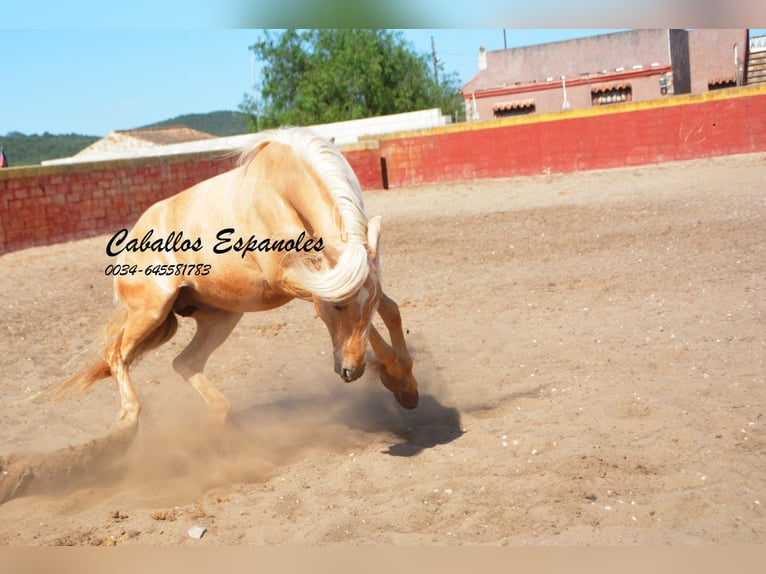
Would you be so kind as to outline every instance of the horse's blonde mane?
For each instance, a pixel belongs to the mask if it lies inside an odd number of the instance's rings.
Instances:
[[[240,158],[241,165],[252,161],[267,144],[273,142],[290,146],[312,169],[324,183],[333,199],[347,241],[338,247],[340,255],[334,267],[317,269],[301,260],[293,259],[292,268],[296,278],[303,287],[320,298],[329,301],[343,301],[359,289],[366,279],[370,271],[367,249],[367,217],[365,213],[361,187],[355,174],[344,157],[334,145],[307,129],[301,128],[282,128],[263,132],[256,142],[243,151]]]

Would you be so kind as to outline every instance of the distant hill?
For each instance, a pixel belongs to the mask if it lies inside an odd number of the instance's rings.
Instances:
[[[72,156],[101,138],[97,136],[74,134],[57,135],[48,133],[28,135],[18,132],[11,132],[5,135],[0,135],[0,146],[3,146],[11,167],[38,165],[43,161],[53,159]],[[182,125],[220,137],[249,133],[249,120],[246,114],[233,111],[217,111],[203,114],[188,114],[140,127],[162,127]]]
[[[241,112],[229,111],[217,111],[203,114],[187,114],[178,116],[174,118],[144,126],[142,128],[175,126],[182,125],[197,130],[221,137],[245,134],[249,132],[249,117]]]
[[[41,135],[36,134],[28,135],[17,132],[11,132],[5,135],[0,135],[0,145],[4,148],[10,167],[16,167],[32,165],[38,165],[45,160],[72,156],[99,139],[101,137],[75,134],[56,135],[46,132]]]

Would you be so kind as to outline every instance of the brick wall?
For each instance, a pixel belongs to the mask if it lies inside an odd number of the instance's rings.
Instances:
[[[382,181],[380,157],[377,141],[364,144],[359,144],[351,146],[342,146],[341,148],[345,156],[358,178],[363,189],[383,189]]]
[[[450,126],[388,136],[342,149],[366,190],[452,180],[567,172],[766,151],[766,85],[703,94],[587,110]],[[32,246],[54,243],[111,232],[130,225],[149,205],[234,166],[235,156],[211,152],[177,156],[0,170],[0,254]]]
[[[196,183],[232,167],[235,161],[233,157],[207,153],[190,156],[178,156],[25,168],[0,169],[0,253],[92,236],[129,226],[147,207]]]

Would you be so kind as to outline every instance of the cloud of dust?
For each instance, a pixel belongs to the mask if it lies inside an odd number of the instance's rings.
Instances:
[[[461,435],[459,411],[440,402],[447,393],[445,384],[434,376],[423,376],[437,371],[421,367],[416,372],[421,390],[420,406],[412,411],[401,408],[390,393],[379,383],[376,364],[371,363],[364,378],[348,385],[330,374],[297,385],[291,394],[260,404],[254,404],[234,411],[226,428],[220,432],[208,424],[206,408],[193,391],[181,399],[171,391],[156,390],[142,417],[140,429],[135,437],[105,436],[86,444],[36,455],[11,455],[0,460],[6,478],[0,484],[0,502],[19,496],[44,492],[66,494],[85,488],[91,489],[89,503],[98,503],[99,491],[105,497],[114,496],[115,491],[141,502],[157,505],[189,503],[211,489],[223,489],[237,484],[266,482],[292,464],[311,457],[377,447],[382,455],[413,456],[427,448],[453,440]],[[323,394],[307,390],[327,389]]]

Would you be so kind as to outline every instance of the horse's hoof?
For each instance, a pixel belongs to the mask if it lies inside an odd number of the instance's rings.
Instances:
[[[394,394],[395,398],[399,404],[403,407],[407,409],[415,409],[418,405],[419,399],[419,395],[416,389],[413,391],[405,391]]]

